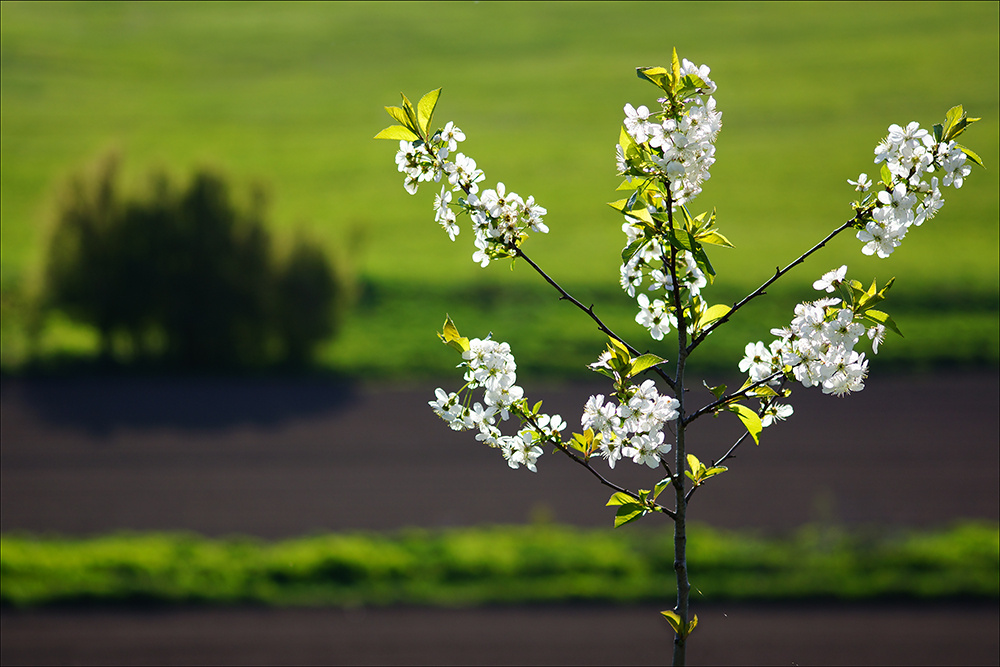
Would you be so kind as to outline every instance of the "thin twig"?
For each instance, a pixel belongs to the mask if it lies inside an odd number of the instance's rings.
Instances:
[[[758,387],[770,384],[770,382],[784,374],[784,370],[780,370],[756,382],[730,394],[728,394],[699,409],[684,421],[685,425],[689,424],[699,417],[711,412],[715,412],[715,409],[740,398],[745,398],[749,397],[749,393]]]
[[[698,335],[694,337],[687,349],[688,353],[692,351],[716,328],[726,322],[740,309],[753,299],[764,294],[766,289],[777,280],[814,253],[823,247],[836,236],[845,230],[852,227],[863,219],[862,212],[858,211],[854,217],[837,228],[809,250],[785,267],[776,269],[775,274],[755,290],[733,306],[726,314],[701,331]]]
[[[744,432],[741,436],[722,457],[712,463],[712,467],[717,466],[723,462],[734,456],[734,452],[738,447],[746,438],[749,434],[749,432]]]
[[[589,315],[598,326],[600,330],[623,345],[634,355],[641,355],[640,351],[615,333],[594,313],[593,306],[587,307],[571,295],[534,262],[522,249],[518,248],[515,251],[517,255],[525,260],[541,277],[558,291],[560,295],[560,300],[568,301]],[[657,373],[671,389],[676,389],[674,380],[659,366],[653,366],[650,370]]]
[[[747,431],[742,434],[723,456],[711,463],[708,467],[714,467],[718,466],[730,458],[734,457],[734,452],[745,439],[751,434]],[[772,396],[762,403],[760,410],[758,412],[758,416],[763,415],[774,402],[778,396]],[[686,499],[689,501],[695,490],[701,485],[695,485],[687,492]]]
[[[600,483],[618,492],[626,494],[641,504],[655,511],[659,511],[676,520],[675,512],[651,500],[643,501],[639,494],[612,482],[591,466],[588,460],[577,455],[564,445],[560,439],[550,436],[545,441],[555,446],[575,462],[581,465],[593,474],[598,479]],[[539,433],[544,432],[531,415],[526,414],[522,417]]]

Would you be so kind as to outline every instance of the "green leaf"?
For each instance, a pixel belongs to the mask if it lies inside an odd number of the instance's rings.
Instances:
[[[587,428],[583,434],[577,433],[573,433],[568,445],[589,457],[595,450],[595,435],[592,429]]]
[[[627,156],[629,149],[635,148],[636,146],[635,142],[626,130],[623,125],[620,129],[619,144],[623,148],[623,153]]]
[[[635,504],[635,499],[631,496],[623,492],[615,492],[606,504],[606,506],[619,506],[627,504]]]
[[[615,528],[640,518],[648,512],[648,509],[641,504],[636,502],[634,498],[623,492],[616,492],[609,500],[606,506],[620,506],[615,515],[614,526]]]
[[[413,141],[420,138],[408,128],[401,125],[393,125],[382,130],[373,138],[380,139]]]
[[[867,309],[870,308],[884,299],[883,295],[877,291],[876,281],[874,279],[868,290],[862,293],[856,302],[855,308],[855,312],[862,312]]]
[[[666,360],[656,355],[649,353],[640,356],[632,360],[629,371],[627,375],[631,377],[636,375],[647,369],[659,364],[666,362]]]
[[[608,205],[620,212],[627,215],[626,205],[629,199],[621,199],[614,202],[609,202]]]
[[[946,111],[946,129],[950,130],[961,118],[963,114],[963,109],[962,105],[957,105]]]
[[[969,125],[982,119],[979,118],[969,118],[961,105],[957,105],[948,111],[946,115],[946,121],[942,140],[946,142],[950,141],[962,134]]]
[[[401,121],[405,125],[411,128],[414,132],[419,134],[418,129],[419,125],[416,112],[412,104],[405,95],[406,94],[401,93],[402,101],[402,108],[407,118],[407,122]]]
[[[470,349],[469,341],[467,337],[462,337],[459,333],[455,325],[448,314],[446,317],[442,332],[438,334],[440,339],[446,344],[462,353]]]
[[[730,404],[726,409],[732,412],[736,413],[757,445],[759,445],[759,436],[762,430],[762,425],[760,417],[752,409],[740,404]]]
[[[627,348],[618,340],[609,336],[609,348],[614,356],[629,362],[631,361],[631,355]]]
[[[424,95],[418,103],[417,108],[417,117],[424,135],[427,136],[431,120],[439,97],[442,89],[438,88]]]
[[[679,615],[672,611],[661,611],[660,613],[664,616],[676,634],[681,635],[682,630],[681,627],[681,620]]]
[[[752,391],[753,395],[757,397],[764,398],[776,396],[779,395],[777,391],[771,387],[766,385],[756,387]]]
[[[651,226],[655,226],[652,218],[648,210],[643,204],[633,209],[623,212],[626,214],[636,218],[646,223]]]
[[[395,120],[405,127],[409,128],[413,131],[415,131],[415,127],[411,122],[411,120],[403,108],[394,106],[386,106],[385,109]]]
[[[669,74],[668,70],[661,66],[656,66],[654,67],[640,67],[636,68],[638,77],[647,80],[655,82],[654,77],[661,77]]]
[[[650,215],[654,221],[662,224],[656,228],[658,229],[664,228],[669,228],[671,225],[671,220],[669,214],[665,213],[655,212]]]
[[[644,238],[640,238],[635,241],[622,250],[621,257],[623,264],[627,264],[637,252],[639,252],[648,241]]]
[[[685,471],[685,475],[691,480],[695,486],[699,486],[704,474],[705,466],[692,454],[687,454],[687,460],[690,470]]]
[[[635,207],[637,199],[638,199],[639,191],[635,190],[630,196],[627,200],[625,207],[626,210],[631,210]]]
[[[602,366],[594,366],[588,365],[587,368],[593,371],[601,374],[612,379],[616,379],[615,378],[614,372]]]
[[[865,318],[871,321],[884,326],[900,336],[904,337],[896,324],[888,314],[882,311],[874,309],[868,309],[862,314]]]
[[[856,290],[852,288],[849,282],[845,280],[833,286],[844,302],[844,303],[853,307],[857,304]]]
[[[892,172],[889,169],[887,165],[883,162],[880,171],[880,175],[882,183],[887,187],[891,189],[893,178]]]
[[[693,251],[697,244],[695,240],[687,230],[681,229],[674,229],[671,235],[671,241],[674,246],[687,251]]]
[[[644,516],[647,512],[646,508],[636,503],[631,503],[620,506],[616,513],[614,521],[614,527],[616,528],[636,520]]]
[[[662,492],[666,487],[670,485],[672,481],[671,477],[668,476],[660,481],[654,486],[653,493],[653,500],[655,500]]]
[[[681,82],[685,89],[697,90],[706,87],[704,80],[699,76],[695,74],[689,74],[682,77]]]
[[[661,611],[661,613],[676,633],[680,634],[681,628],[681,618],[676,612],[668,611]]]
[[[641,79],[647,80],[665,91],[669,93],[672,87],[671,74],[667,69],[658,66],[656,67],[642,67],[636,68],[637,76]]]
[[[703,384],[715,397],[717,399],[721,398],[724,394],[728,385],[723,384],[715,386],[710,386],[703,379]]]
[[[683,639],[690,635],[698,623],[698,618],[695,614],[688,623],[686,627],[682,627],[682,621],[679,615],[673,611],[661,611],[660,613],[664,616],[676,634],[677,634]]]
[[[695,237],[699,242],[722,246],[731,248],[735,247],[727,238],[718,232],[713,230],[700,233]]]
[[[866,297],[874,296],[877,292],[877,280],[875,278],[865,294]]]
[[[701,329],[709,325],[727,315],[732,310],[730,306],[723,304],[717,304],[708,308],[699,318],[697,324],[697,328]]]
[[[699,485],[706,479],[726,471],[728,469],[723,466],[715,466],[708,468],[692,454],[688,454],[687,459],[690,470],[685,472],[686,476],[691,479],[695,486]]]
[[[714,282],[714,278],[716,274],[715,270],[702,246],[697,245],[692,253],[699,268],[708,276],[709,282]]]
[[[704,88],[706,84],[701,78],[696,75],[690,74],[683,76],[680,80],[680,85],[676,88],[675,93],[676,97],[683,99],[695,93],[700,89]]]
[[[611,358],[607,360],[607,364],[611,369],[613,373],[612,377],[615,379],[616,383],[624,381],[625,374],[627,373],[631,360],[629,357],[623,357],[612,349],[612,354]]]
[[[958,144],[958,147],[967,157],[980,166],[985,168],[981,158],[974,152],[966,147]]]
[[[681,206],[677,209],[681,216],[683,224],[683,228],[687,229],[691,229],[695,227],[694,220],[691,216],[686,206]],[[664,221],[667,221],[666,215]]]
[[[893,285],[896,277],[891,277],[886,283],[883,287],[878,293],[883,299],[886,298],[886,294]]]

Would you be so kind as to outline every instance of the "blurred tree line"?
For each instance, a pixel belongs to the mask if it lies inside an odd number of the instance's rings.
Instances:
[[[60,191],[43,274],[40,307],[60,310],[70,317],[93,326],[99,331],[102,359],[116,362],[151,361],[192,369],[252,367],[309,362],[318,343],[336,334],[346,304],[344,284],[322,249],[299,238],[286,253],[279,253],[264,221],[267,200],[262,187],[253,187],[248,204],[236,201],[224,176],[208,170],[197,170],[186,185],[178,185],[161,172],[151,170],[144,194],[125,194],[121,185],[119,158],[109,154],[91,170],[73,175]]]

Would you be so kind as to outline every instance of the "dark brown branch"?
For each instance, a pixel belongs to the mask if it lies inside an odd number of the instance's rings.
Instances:
[[[560,295],[560,300],[566,300],[585,312],[598,326],[599,330],[624,345],[632,355],[637,356],[642,354],[638,349],[628,343],[609,328],[593,311],[593,306],[587,307],[571,295],[525,254],[519,247],[516,251],[517,255],[525,260],[541,277],[558,291]],[[650,369],[658,374],[671,389],[676,389],[674,380],[663,370],[659,366],[655,366]]]
[[[678,405],[677,429],[675,439],[675,465],[678,473],[673,482],[675,494],[674,544],[674,566],[677,594],[675,611],[679,616],[682,629],[688,626],[690,582],[688,575],[686,517],[687,503],[685,489],[685,476],[681,474],[684,469],[686,449],[685,438],[685,369],[689,348],[687,344],[687,325],[682,302],[681,287],[676,268],[678,253],[677,247],[671,242],[670,247],[669,268],[672,281],[673,306],[677,320],[678,354],[675,375],[676,384],[675,395]],[[684,665],[686,661],[686,636],[679,631],[674,638],[673,665]],[[669,182],[667,182],[666,205],[668,216],[669,234],[674,235],[673,203]]]

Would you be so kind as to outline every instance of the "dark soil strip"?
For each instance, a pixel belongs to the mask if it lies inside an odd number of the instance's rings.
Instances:
[[[358,610],[269,610],[263,609],[52,612],[2,612],[2,664],[150,665],[169,664],[437,664],[441,665],[516,664],[664,664],[670,661],[670,633],[655,607],[583,607],[492,608],[473,610],[412,609]],[[698,607],[700,620],[688,654],[690,664],[829,665],[949,665],[996,664],[1000,658],[1000,614],[996,605],[842,606],[715,604]]]
[[[548,453],[539,459],[538,473],[509,469],[498,453],[476,442],[470,433],[453,433],[428,408],[434,386],[356,388],[314,380],[131,379],[2,381],[2,447],[0,453],[0,522],[3,530],[89,534],[120,530],[189,530],[212,536],[239,533],[271,538],[292,537],[315,531],[517,523],[541,517],[575,525],[611,527],[613,512],[604,506],[611,493],[562,456]],[[1000,519],[999,381],[995,370],[972,373],[911,377],[873,376],[862,393],[839,399],[798,387],[792,397],[795,415],[765,431],[759,448],[747,443],[725,473],[694,496],[689,518],[722,527],[784,529],[810,522],[920,526],[946,524],[960,518]],[[743,430],[734,414],[694,422],[688,448],[706,462],[722,454]],[[580,411],[589,394],[609,391],[605,384],[548,388],[526,383],[526,393],[578,429]],[[651,488],[661,475],[624,461],[608,476],[632,487]],[[694,398],[710,400],[707,390],[694,389]]]

